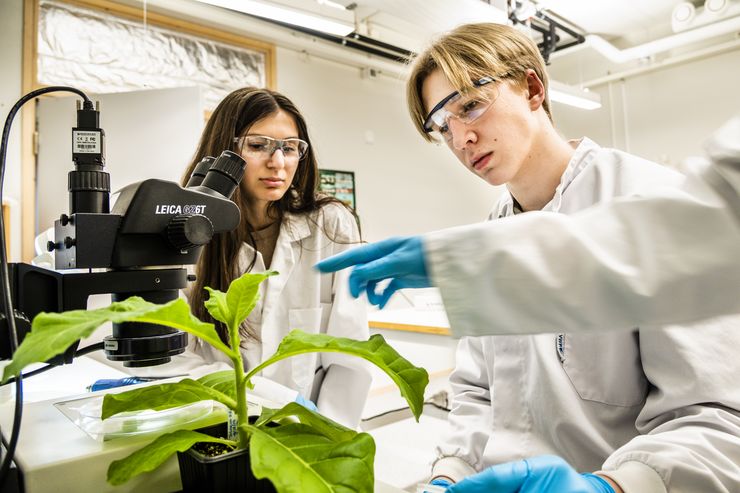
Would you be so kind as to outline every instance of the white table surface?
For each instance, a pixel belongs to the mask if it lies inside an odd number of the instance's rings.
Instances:
[[[24,475],[26,493],[131,492],[153,493],[177,491],[181,488],[179,473],[176,457],[172,458],[161,467],[152,473],[142,475],[119,487],[111,487],[105,480],[107,468],[111,461],[124,457],[149,441],[151,437],[116,439],[104,442],[96,441],[74,424],[55,407],[55,403],[95,394],[86,393],[86,387],[94,381],[103,378],[120,378],[127,375],[117,370],[87,357],[80,357],[71,365],[66,365],[28,379],[24,381],[24,410],[18,446],[16,452],[16,462]],[[0,428],[6,438],[12,426],[14,397],[13,384],[0,388]],[[374,489],[378,493],[395,493],[403,491],[379,481]]]

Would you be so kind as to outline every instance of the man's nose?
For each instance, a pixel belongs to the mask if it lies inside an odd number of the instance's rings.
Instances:
[[[450,118],[447,123],[451,134],[452,147],[457,150],[462,150],[470,143],[475,142],[475,133],[470,130],[469,126],[455,118]]]

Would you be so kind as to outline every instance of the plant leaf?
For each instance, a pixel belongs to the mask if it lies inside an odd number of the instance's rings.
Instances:
[[[185,300],[178,298],[178,299],[164,305],[152,305],[158,309],[153,309],[145,314],[132,319],[128,319],[127,321],[145,322],[163,325],[187,332],[205,341],[215,348],[230,356],[234,354],[232,350],[222,342],[215,329],[213,324],[207,323],[201,321],[191,313],[190,308]]]
[[[210,315],[216,320],[228,325],[229,318],[230,318],[226,300],[226,295],[222,291],[208,287],[204,287],[209,293],[209,298],[204,303],[205,306]]]
[[[205,306],[213,318],[225,324],[230,328],[238,326],[244,321],[253,309],[259,297],[259,284],[269,277],[278,274],[275,270],[262,273],[245,273],[230,283],[227,293],[208,287],[204,288],[209,292],[209,299],[205,301]]]
[[[186,302],[181,299],[174,300],[164,305],[157,305],[146,301],[138,297],[132,297],[123,301],[113,303],[107,307],[94,310],[77,310],[60,313],[40,313],[34,318],[31,331],[25,338],[14,355],[13,360],[4,368],[3,383],[13,376],[17,376],[27,365],[37,362],[44,362],[63,352],[75,342],[90,335],[102,324],[108,322],[118,323],[128,321],[155,323],[182,330],[202,338],[219,349],[233,352],[221,342],[212,324],[202,322],[192,315]]]
[[[266,279],[271,276],[279,274],[275,271],[269,271],[262,273],[246,273],[241,276],[230,284],[226,294],[226,302],[231,316],[230,327],[239,326],[247,317],[254,308],[259,297],[259,285]]]
[[[213,400],[222,403],[232,409],[236,409],[236,401],[231,397],[213,388],[191,379],[185,379],[178,382],[148,386],[119,393],[104,395],[101,419],[106,419],[117,414],[124,412],[147,410],[164,410],[206,400]]]
[[[236,401],[235,375],[233,370],[225,370],[208,374],[196,380],[207,387],[209,387],[227,396]]]
[[[316,412],[312,411],[297,403],[292,402],[277,410],[263,407],[262,413],[254,425],[259,428],[264,428],[267,423],[272,422],[277,422],[282,419],[291,417],[296,418],[302,423],[311,426],[313,429],[336,442],[350,440],[357,432],[331,420]]]
[[[372,335],[368,341],[361,341],[345,338],[339,338],[324,334],[308,334],[299,330],[292,330],[281,342],[275,354],[249,372],[245,378],[248,382],[252,376],[257,374],[264,368],[275,362],[295,355],[312,352],[336,352],[355,355],[370,361],[386,373],[396,384],[399,388],[402,396],[406,399],[417,421],[423,409],[424,392],[429,379],[426,370],[415,366],[405,359],[387,343],[380,334]]]
[[[198,432],[186,430],[180,430],[159,437],[154,441],[123,459],[113,461],[108,468],[107,481],[113,485],[121,485],[137,475],[151,471],[157,468],[176,452],[184,452],[198,442],[204,442],[221,443],[226,445],[235,446],[235,442],[221,438],[217,438]]]
[[[301,423],[293,423],[271,428],[259,428],[248,426],[252,436],[250,443],[250,458],[252,471],[257,479],[268,478],[280,493],[351,493],[372,493],[374,489],[374,475],[373,466],[375,447],[372,437],[366,433],[356,433],[347,440],[335,441],[308,425]]]

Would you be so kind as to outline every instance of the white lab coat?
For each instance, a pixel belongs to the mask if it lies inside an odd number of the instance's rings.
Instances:
[[[424,235],[424,249],[433,284],[440,289],[452,330],[456,336],[556,332],[562,327],[587,332],[657,326],[701,320],[713,316],[740,313],[740,149],[740,115],[721,128],[706,145],[710,160],[692,163],[687,182],[680,188],[648,190],[642,197],[622,198],[570,215],[539,211],[491,222],[452,228]]]
[[[579,327],[560,326],[561,334],[462,338],[457,352],[457,367],[449,379],[455,394],[450,415],[451,437],[437,449],[440,457],[432,473],[457,479],[494,464],[547,453],[562,456],[579,471],[605,470],[628,493],[683,491],[721,492],[738,490],[740,476],[740,389],[735,380],[740,373],[736,347],[740,347],[740,317],[730,317],[691,327],[605,332],[596,334],[570,333]],[[633,195],[682,182],[680,175],[655,164],[615,150],[603,149],[584,138],[576,150],[546,211],[569,214],[617,196]],[[566,301],[573,311],[594,303],[591,298],[579,299],[577,293]],[[500,217],[513,214],[512,199],[507,193],[498,210]],[[578,252],[572,252],[567,258],[551,260],[578,268]],[[522,303],[550,305],[535,294],[527,294]],[[481,306],[490,307],[489,300],[467,291]],[[525,292],[529,286],[516,286],[518,280],[509,278],[507,285]],[[467,253],[466,263],[480,267],[475,254]],[[476,241],[473,249],[486,250],[486,242]],[[491,331],[497,331],[494,312]]]
[[[263,282],[260,287],[260,299],[247,321],[257,332],[260,341],[242,341],[242,353],[246,370],[253,368],[275,353],[281,340],[293,329],[363,340],[369,337],[368,321],[364,301],[351,298],[347,285],[348,271],[329,275],[320,274],[313,267],[318,261],[357,245],[359,241],[359,232],[353,216],[342,206],[331,204],[310,216],[287,214],[281,225],[270,268],[280,273]],[[365,362],[359,358],[333,353],[310,353],[285,359],[270,366],[254,379],[255,393],[280,405],[293,401],[298,394],[315,401],[319,411],[324,415],[351,428],[358,426],[371,381],[371,374]],[[168,368],[169,373],[195,369],[197,375],[225,368],[230,360],[202,340],[191,337],[186,356],[175,357]],[[246,243],[240,252],[238,261],[243,270],[247,270],[255,251]],[[266,270],[258,251],[253,273]]]

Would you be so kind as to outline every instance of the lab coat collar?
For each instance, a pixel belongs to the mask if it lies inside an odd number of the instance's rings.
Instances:
[[[279,275],[267,279],[264,284],[265,288],[264,297],[263,320],[278,299],[294,267],[297,257],[300,253],[300,241],[311,235],[309,220],[306,214],[297,214],[285,213],[282,220],[271,263],[269,269],[279,272]],[[261,258],[251,245],[245,243],[241,246],[244,257],[240,261],[245,269],[248,264],[247,259],[256,254]],[[267,269],[260,261],[256,267]]]
[[[294,268],[301,249],[300,241],[311,234],[309,219],[306,214],[294,214],[286,213],[282,221],[271,264],[269,268],[278,272],[277,276],[270,277],[266,281],[262,319],[264,324],[271,316],[271,312],[279,303],[280,297]],[[272,354],[279,341],[274,339],[274,334],[263,332],[262,337],[264,354]]]
[[[592,151],[600,150],[600,146],[586,136],[581,139],[569,141],[570,145],[574,147],[575,151],[562,175],[553,197],[542,209],[544,211],[559,212],[562,202],[562,198],[565,191],[580,172],[592,163],[597,153]],[[499,203],[497,216],[492,215],[490,216],[499,218],[511,216],[515,214],[513,197],[509,191],[506,189]]]
[[[280,228],[276,245],[276,252],[281,246],[295,242],[298,242],[307,237],[311,234],[309,223],[309,219],[303,214],[299,214],[285,213],[281,222]],[[255,250],[252,246],[245,242],[242,246],[242,251],[250,256],[255,254]],[[271,265],[277,265],[274,257]],[[243,261],[243,267],[246,268],[247,262]]]
[[[296,242],[308,237],[311,233],[309,222],[308,214],[294,214],[286,212],[281,225],[281,230],[285,230],[285,233],[291,242]]]

